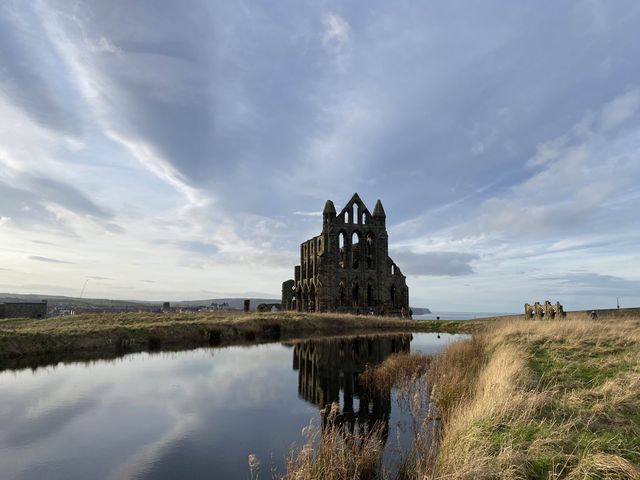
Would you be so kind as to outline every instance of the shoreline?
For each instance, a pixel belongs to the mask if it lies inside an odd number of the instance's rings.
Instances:
[[[406,332],[476,333],[492,320],[411,320],[388,317],[336,314],[314,314],[293,312],[271,313],[197,313],[189,312],[164,314],[142,313],[88,314],[64,317],[55,317],[42,320],[28,319],[13,319],[0,321],[0,369],[12,368],[10,365],[29,365],[28,359],[40,359],[39,363],[48,357],[67,361],[89,359],[106,356],[111,357],[133,352],[144,351],[178,350],[209,346],[242,345],[324,335]]]

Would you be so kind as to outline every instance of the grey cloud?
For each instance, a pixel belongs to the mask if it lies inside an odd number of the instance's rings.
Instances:
[[[640,281],[627,279],[622,277],[591,272],[573,272],[562,275],[542,275],[535,278],[536,282],[547,286],[550,291],[562,294],[569,294],[577,296],[619,296],[638,297],[640,290]]]
[[[105,230],[106,230],[111,233],[118,234],[122,234],[126,232],[124,228],[119,225],[113,223],[109,223],[105,225]]]
[[[32,190],[38,193],[44,201],[50,201],[58,204],[74,212],[91,216],[102,219],[110,218],[111,214],[105,209],[99,206],[77,188],[68,184],[51,178],[33,176],[26,178],[26,183],[30,186]]]
[[[77,3],[73,10],[64,1],[42,14],[57,21],[72,46],[81,52],[87,74],[101,81],[92,83],[103,121],[120,138],[150,146],[176,173],[178,179],[205,192],[214,191],[224,208],[261,214],[287,214],[293,200],[301,212],[312,210],[329,195],[337,200],[359,190],[361,194],[383,197],[398,222],[419,214],[429,206],[452,202],[467,192],[497,180],[493,193],[511,187],[530,175],[525,165],[538,144],[571,127],[579,115],[611,98],[638,78],[640,65],[630,60],[640,55],[640,42],[632,42],[640,10],[635,2],[618,2],[604,7],[607,18],[625,18],[612,29],[594,35],[589,16],[569,5],[535,9],[522,5],[493,2],[475,6],[436,2],[426,4],[374,2],[368,11],[336,3],[319,4],[292,2],[266,6],[260,3],[196,2],[189,9],[170,3],[92,2]],[[332,12],[348,24],[350,42],[338,67],[322,45],[326,18]],[[599,65],[608,56],[620,61],[609,74]],[[125,11],[132,23],[122,23],[110,11]],[[106,38],[112,49],[95,49],[95,42]],[[237,196],[238,185],[243,185],[243,196]],[[496,9],[505,20],[497,22]]]
[[[41,256],[37,256],[33,255],[35,256],[29,256],[28,258],[32,260],[49,263],[66,264],[74,264],[76,263],[72,262]]]
[[[419,275],[448,276],[458,276],[469,275],[475,273],[470,263],[479,258],[475,254],[452,252],[435,252],[417,253],[409,251],[392,251],[391,256],[404,274]]]
[[[209,243],[198,241],[180,241],[176,242],[179,247],[188,252],[202,255],[206,256],[216,254],[219,250],[216,245]]]
[[[100,281],[105,280],[113,280],[109,277],[97,276],[87,276],[86,278]]]
[[[65,134],[79,134],[81,130],[81,116],[78,112],[79,105],[73,92],[74,88],[72,80],[60,74],[60,66],[63,62],[58,53],[50,48],[49,39],[40,25],[41,19],[34,5],[17,2],[3,2],[0,6],[0,57],[3,63],[2,75],[0,77],[0,94],[19,107],[38,124]]]
[[[160,245],[172,245],[187,253],[195,254],[205,256],[213,255],[219,252],[218,248],[215,244],[196,240],[165,240],[161,239],[153,242]]]
[[[37,244],[41,245],[54,246],[58,246],[60,245],[52,242],[51,242],[40,240],[31,240],[31,242]]]
[[[19,225],[47,225],[57,231],[66,235],[74,235],[71,226],[67,225],[50,212],[46,207],[47,202],[57,204],[75,213],[105,220],[111,217],[111,213],[94,202],[85,194],[77,188],[61,181],[43,177],[28,175],[19,175],[13,179],[13,186],[0,180],[0,196],[2,200],[0,207],[0,215],[9,217]]]

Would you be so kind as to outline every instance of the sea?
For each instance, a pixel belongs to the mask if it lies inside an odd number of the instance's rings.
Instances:
[[[488,317],[514,315],[516,313],[508,312],[456,312],[434,311],[430,314],[420,315],[414,315],[413,320],[435,320],[439,318],[441,320],[471,320],[479,318],[484,318]]]

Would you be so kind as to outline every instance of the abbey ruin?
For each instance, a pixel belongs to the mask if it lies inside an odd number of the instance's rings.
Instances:
[[[524,307],[525,319],[553,319],[555,318],[562,319],[566,317],[566,313],[562,305],[559,301],[554,305],[546,299],[544,306],[539,303],[541,302],[536,302],[532,305],[525,303]]]
[[[315,312],[335,312],[368,313],[405,316],[409,313],[409,298],[406,278],[388,255],[388,237],[386,229],[386,214],[379,199],[371,214],[356,192],[338,215],[332,200],[327,200],[323,212],[323,224],[321,234],[302,243],[300,247],[300,265],[295,267],[295,279],[285,281],[282,286],[282,309]]]

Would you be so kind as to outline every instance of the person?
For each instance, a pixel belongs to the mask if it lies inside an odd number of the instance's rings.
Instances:
[[[596,310],[592,310],[590,315],[591,319],[597,319],[597,314]]]
[[[412,309],[409,309],[409,318],[412,319],[413,312]]]

